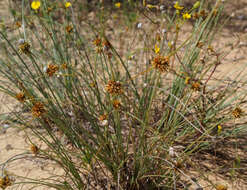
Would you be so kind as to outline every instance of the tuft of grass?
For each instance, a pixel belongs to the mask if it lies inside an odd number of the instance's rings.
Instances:
[[[203,1],[197,6],[170,9],[166,12],[158,13],[159,6],[145,5],[128,1],[116,9],[115,2],[110,6],[118,17],[114,17],[100,2],[95,8],[98,12],[93,20],[82,19],[80,1],[71,2],[72,6],[66,7],[63,1],[53,1],[41,0],[41,6],[34,10],[23,0],[21,8],[11,7],[14,19],[22,24],[22,28],[18,28],[11,32],[0,31],[2,43],[0,65],[1,81],[0,90],[18,100],[21,111],[14,114],[20,128],[27,132],[31,146],[30,150],[9,160],[1,165],[3,171],[13,160],[24,159],[28,155],[53,161],[65,171],[61,175],[57,174],[46,179],[34,179],[18,176],[16,181],[7,185],[33,184],[34,188],[41,185],[57,189],[105,189],[109,188],[134,190],[141,189],[171,189],[188,188],[193,183],[199,185],[186,173],[195,168],[193,160],[200,152],[207,151],[218,144],[221,140],[237,136],[244,131],[245,123],[241,123],[244,114],[246,92],[239,87],[240,82],[244,85],[247,81],[242,81],[239,75],[231,81],[227,81],[223,78],[214,82],[215,71],[222,65],[222,60],[228,52],[214,48],[215,35],[219,26],[223,5],[217,0],[209,11]],[[192,22],[192,29],[186,38],[182,33],[190,19]],[[48,149],[42,149],[31,141],[32,137],[38,138]],[[0,187],[5,188],[4,181],[8,175],[2,173]],[[112,19],[117,25],[112,26],[106,22]],[[148,27],[143,27],[140,23],[148,22]],[[109,37],[109,30],[114,30],[113,36]],[[149,25],[156,29],[155,33],[149,29]],[[137,18],[142,21],[136,24]]]

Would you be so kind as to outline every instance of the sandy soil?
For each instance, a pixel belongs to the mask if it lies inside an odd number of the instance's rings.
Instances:
[[[245,69],[247,65],[247,16],[247,0],[241,0],[242,6],[237,4],[241,2],[236,0],[237,3],[230,2],[227,6],[228,14],[232,16],[231,21],[218,37],[216,47],[226,47],[223,49],[227,50],[231,49],[233,43],[240,39],[240,43],[230,54],[226,56],[223,62],[224,64],[217,69],[218,76],[226,76],[232,77],[238,73],[238,71]],[[18,130],[18,126],[12,127],[7,125],[4,119],[5,113],[8,113],[15,109],[16,103],[14,99],[0,93],[0,164],[15,155],[25,152],[29,152],[30,144],[27,140],[26,135],[23,131]],[[15,164],[11,164],[8,168],[8,171],[16,175],[36,178],[40,178],[49,176],[53,173],[58,174],[62,172],[56,166],[43,161],[39,159],[34,159],[33,155],[27,155],[24,159],[15,161]],[[242,190],[247,189],[247,185],[237,181],[236,182],[232,182],[220,176],[212,176],[208,175],[213,182],[226,184],[230,189],[235,190],[237,189]],[[5,20],[11,20],[7,13],[7,6],[5,1],[0,1],[0,17],[4,16]],[[20,186],[12,188],[8,189],[27,189],[27,187]],[[36,190],[44,190],[49,189],[44,187],[40,187]],[[204,190],[211,189],[206,187],[205,186]],[[40,141],[35,143],[41,145]],[[197,174],[194,174],[196,178]]]

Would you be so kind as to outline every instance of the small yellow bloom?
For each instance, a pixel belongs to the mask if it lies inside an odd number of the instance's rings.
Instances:
[[[185,7],[180,6],[177,0],[175,4],[174,3],[174,8],[177,10],[181,10]]]
[[[190,19],[191,18],[191,14],[190,14],[186,12],[186,13],[183,14],[183,18],[186,19]]]
[[[65,4],[65,8],[67,8],[71,7],[72,4],[68,1],[66,1]]]
[[[39,9],[41,4],[40,1],[34,0],[33,2],[32,0],[31,7],[33,10],[38,10]]]
[[[118,8],[122,7],[121,6],[121,3],[119,2],[117,3],[115,3],[115,7]]]
[[[217,130],[218,136],[222,131],[222,126],[220,125],[217,126]]]
[[[156,43],[155,46],[155,53],[158,54],[159,54],[160,50],[160,49]]]

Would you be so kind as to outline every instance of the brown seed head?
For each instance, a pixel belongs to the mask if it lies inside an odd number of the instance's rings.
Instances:
[[[209,14],[204,10],[201,10],[199,13],[200,16],[205,17]]]
[[[30,54],[30,47],[31,47],[29,43],[27,42],[22,42],[24,43],[20,43],[19,46],[19,52],[22,53],[26,54]]]
[[[228,189],[227,186],[221,184],[217,184],[219,185],[216,185],[216,190],[227,190]]]
[[[37,153],[38,155],[39,149],[36,145],[32,144],[30,147],[31,152],[36,155]]]
[[[34,118],[35,117],[39,117],[46,112],[44,105],[40,102],[36,102],[33,106],[31,111]]]
[[[63,63],[61,66],[62,69],[65,70],[69,67],[68,66],[67,63]]]
[[[193,84],[192,82],[191,88],[195,91],[199,91],[200,89],[200,83],[198,82],[194,82]]]
[[[54,72],[55,74],[57,70],[58,72],[59,67],[57,65],[49,64],[47,68],[46,72],[50,78],[51,77],[54,75]]]
[[[25,100],[25,96],[24,92],[18,92],[20,93],[16,94],[16,99],[20,102],[24,102]]]
[[[161,72],[167,72],[169,69],[169,58],[167,57],[161,56],[159,55],[153,59],[152,62],[151,62],[154,68],[159,70]]]
[[[98,37],[97,36],[95,40],[93,40],[93,44],[97,47],[101,47],[102,43],[102,40]]]
[[[107,119],[107,114],[103,114],[99,116],[99,121],[102,121]]]
[[[7,187],[12,185],[11,181],[8,175],[3,176],[5,177],[0,177],[0,188],[4,189],[7,188]]]
[[[111,45],[109,41],[105,39],[104,41],[103,39],[102,45],[104,49],[108,51],[111,47]]]
[[[48,7],[47,10],[48,15],[53,9],[52,7]]]
[[[204,46],[204,43],[200,41],[196,44],[196,47],[201,48]]]
[[[69,25],[67,26],[66,27],[66,31],[69,35],[73,30],[73,26]]]
[[[121,83],[117,81],[110,80],[106,86],[106,91],[110,94],[121,94],[123,92]]]
[[[243,111],[241,108],[237,107],[238,108],[235,108],[232,112],[233,117],[236,118],[240,118],[244,112]]]
[[[114,109],[120,109],[121,105],[121,102],[119,100],[115,100],[114,99],[113,104]]]
[[[161,35],[158,33],[157,32],[155,39],[156,37],[156,41],[160,42],[161,40]]]
[[[20,21],[16,21],[15,24],[15,28],[18,28],[16,29],[21,28],[21,22]]]
[[[196,12],[192,14],[192,18],[195,20],[199,18],[201,16]]]

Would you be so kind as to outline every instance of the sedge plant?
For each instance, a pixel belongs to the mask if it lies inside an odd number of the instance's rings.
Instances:
[[[171,189],[188,188],[188,182],[195,183],[187,174],[188,164],[193,168],[191,161],[194,155],[211,148],[222,138],[233,136],[243,131],[243,123],[239,123],[238,119],[243,117],[246,92],[238,87],[237,82],[247,83],[237,76],[233,81],[227,82],[223,79],[215,84],[214,80],[215,70],[222,65],[221,61],[228,52],[219,51],[213,47],[213,43],[220,21],[222,6],[220,1],[216,1],[212,9],[208,11],[204,6],[204,1],[198,1],[191,7],[185,7],[177,1],[173,6],[173,10],[158,16],[155,10],[160,7],[136,2],[125,2],[124,6],[135,10],[134,19],[129,19],[127,32],[130,37],[121,33],[120,39],[116,36],[109,38],[106,20],[113,17],[102,7],[105,5],[99,4],[98,19],[91,21],[80,18],[80,2],[35,0],[29,6],[27,1],[23,0],[21,8],[11,7],[16,26],[15,30],[10,33],[5,30],[0,32],[2,46],[0,63],[1,83],[0,90],[18,101],[19,111],[14,113],[11,119],[18,124],[18,127],[25,131],[30,140],[30,150],[11,158],[2,164],[2,175],[0,187],[4,187],[21,184],[31,184],[35,187],[46,186],[56,189],[126,189],[130,190],[147,189]],[[17,181],[11,182],[9,174],[3,173],[10,163],[31,155],[35,158],[42,158],[56,163],[64,172],[45,179],[34,179],[16,175]],[[157,30],[155,34],[140,24],[134,24],[137,18],[146,20]],[[182,31],[189,21],[193,21],[191,33],[183,37]],[[47,148],[43,149],[31,142],[33,137],[38,138]],[[114,1],[112,6],[118,14],[122,12],[121,5]],[[119,52],[120,43],[125,42],[126,48]],[[165,23],[156,22],[160,17],[165,18]],[[116,22],[121,23],[121,14],[118,15]],[[125,27],[120,25],[120,30]]]

